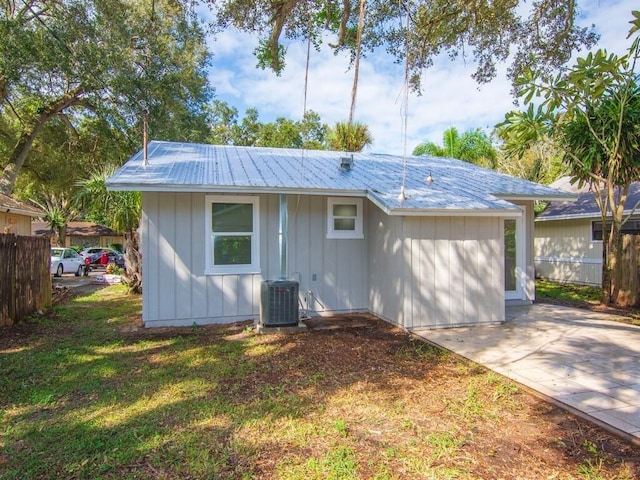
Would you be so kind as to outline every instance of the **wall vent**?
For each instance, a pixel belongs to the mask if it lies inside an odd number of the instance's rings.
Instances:
[[[297,326],[299,321],[298,302],[298,295],[299,285],[297,281],[279,280],[268,280],[261,283],[261,322],[263,326]]]

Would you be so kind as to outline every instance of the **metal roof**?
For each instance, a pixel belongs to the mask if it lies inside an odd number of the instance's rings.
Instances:
[[[577,194],[577,198],[575,202],[552,202],[536,217],[536,221],[547,221],[577,219],[584,218],[593,219],[597,219],[601,218],[600,210],[596,202],[594,193],[590,190],[588,185],[584,185],[579,189],[575,183],[571,184],[570,177],[562,177],[549,186],[553,187]],[[624,215],[632,213],[634,207],[640,204],[640,182],[635,182],[630,185],[629,193],[626,201]]]
[[[448,214],[520,215],[520,209],[508,201],[520,199],[543,200],[571,200],[574,195],[473,165],[469,163],[449,158],[414,156],[407,157],[367,153],[350,153],[329,151],[228,146],[154,141],[148,145],[148,163],[144,164],[142,151],[137,153],[106,182],[110,190],[231,192],[240,193],[283,193],[315,195],[359,196],[368,198],[389,214],[412,215]],[[405,202],[398,199],[402,184],[403,164],[405,162]],[[343,157],[353,158],[353,165],[349,170],[341,169],[340,164]],[[429,174],[434,181],[428,184],[425,180]]]

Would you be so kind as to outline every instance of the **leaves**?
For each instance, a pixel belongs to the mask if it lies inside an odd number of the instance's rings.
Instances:
[[[422,0],[411,2],[390,2],[386,0],[368,0],[363,22],[361,46],[364,52],[383,47],[400,62],[408,59],[409,73],[414,88],[419,89],[420,77],[436,58],[444,54],[454,59],[461,55],[478,65],[473,77],[480,83],[487,82],[496,76],[498,62],[512,61],[509,76],[513,80],[529,67],[542,66],[548,72],[561,66],[568,61],[575,50],[593,45],[598,37],[591,28],[583,28],[576,25],[578,14],[575,0],[541,0],[534,2],[519,0],[497,0],[477,2],[442,0]],[[322,39],[332,36],[337,40],[328,43],[334,50],[349,49],[353,60],[359,44],[358,39],[359,10],[355,1],[310,0],[224,0],[211,3],[217,24],[221,29],[230,26],[258,35],[260,46],[257,50],[259,67],[268,66],[278,73],[284,68],[282,43],[294,40],[312,38],[317,47]],[[405,26],[407,17],[411,20],[408,32]]]
[[[141,109],[148,109],[152,118],[151,133],[169,140],[194,141],[205,137],[207,124],[203,106],[211,95],[205,73],[208,57],[203,31],[186,3],[169,0],[155,0],[152,10],[148,3],[129,0],[34,0],[19,7],[0,10],[0,102],[0,115],[10,118],[16,128],[16,148],[0,148],[0,166],[14,165],[11,170],[17,173],[21,169],[44,126],[64,113],[69,132],[61,132],[62,136],[70,136],[88,119],[100,118],[112,130],[118,130],[123,137],[133,136],[139,145],[140,133],[136,129]],[[12,191],[14,179],[3,178],[8,190]]]
[[[431,155],[439,157],[451,157],[491,168],[497,167],[497,152],[487,135],[479,129],[469,130],[460,135],[455,127],[451,127],[443,132],[443,145],[442,147],[432,142],[426,142],[419,145],[413,150],[413,155]]]
[[[366,124],[355,122],[351,123],[347,122],[337,122],[335,126],[329,130],[327,141],[330,149],[338,151],[351,152],[357,152],[361,151],[366,147],[372,144],[373,140]]]
[[[563,73],[550,77],[538,72],[528,72],[518,80],[520,92],[529,104],[526,112],[511,112],[498,127],[504,140],[507,154],[520,154],[546,134],[564,151],[564,158],[573,178],[581,184],[588,183],[595,196],[603,223],[611,219],[611,230],[603,234],[603,301],[615,303],[620,282],[621,226],[625,222],[624,213],[629,186],[640,177],[640,88],[635,67],[639,55],[638,38],[634,38],[626,55],[620,57],[600,49],[576,60],[576,64]],[[634,11],[630,39],[640,31],[640,14]],[[545,99],[537,108],[531,102],[534,96]]]

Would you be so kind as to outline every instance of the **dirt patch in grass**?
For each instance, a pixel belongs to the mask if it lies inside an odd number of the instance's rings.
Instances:
[[[640,449],[527,393],[510,380],[419,340],[380,320],[360,317],[328,329],[316,328],[294,334],[257,335],[251,323],[187,328],[139,329],[137,315],[123,314],[116,322],[112,313],[89,321],[57,310],[55,320],[40,331],[40,325],[3,329],[0,341],[0,356],[5,376],[0,404],[0,478],[149,478],[304,479],[640,479]]]

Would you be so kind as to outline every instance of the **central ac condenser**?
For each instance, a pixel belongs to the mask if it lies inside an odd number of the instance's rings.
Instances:
[[[299,321],[298,302],[298,295],[299,285],[297,281],[279,280],[268,280],[261,283],[261,322],[263,326],[297,326]]]

